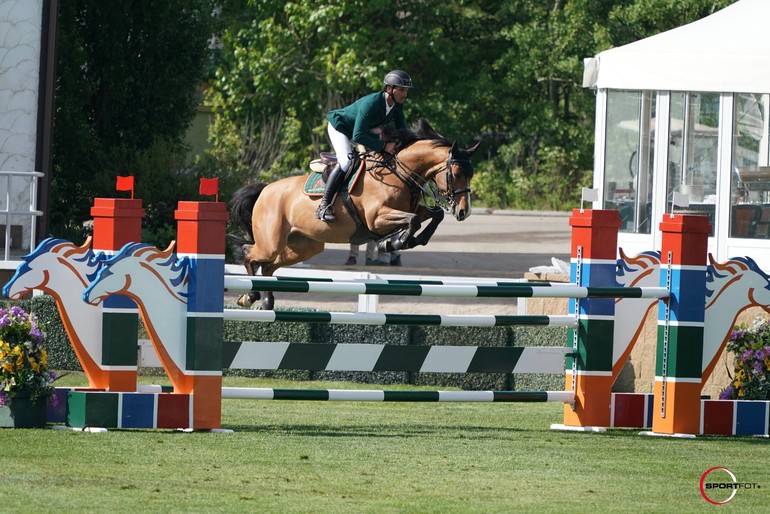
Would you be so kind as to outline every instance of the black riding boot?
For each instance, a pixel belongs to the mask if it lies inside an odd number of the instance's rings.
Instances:
[[[322,199],[318,207],[316,214],[317,218],[328,223],[333,223],[336,219],[332,209],[335,197],[344,177],[345,173],[343,172],[339,163],[337,163],[330,172],[326,184],[326,188]]]

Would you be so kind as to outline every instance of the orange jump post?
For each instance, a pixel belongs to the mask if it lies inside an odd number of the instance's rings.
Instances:
[[[669,286],[671,293],[668,304],[660,303],[658,311],[658,331],[654,393],[652,434],[671,435],[696,435],[700,429],[700,397],[702,386],[702,366],[706,281],[706,265],[707,245],[710,227],[707,217],[688,215],[664,215],[660,228],[662,233],[661,268],[661,286]]]
[[[582,427],[588,430],[610,426],[612,375],[613,334],[615,298],[570,299],[570,314],[578,316],[578,328],[570,329],[567,346],[577,352],[577,356],[568,358],[566,364],[566,390],[575,390],[575,405],[564,405],[564,425],[559,428]],[[574,209],[569,223],[572,227],[571,282],[584,287],[616,287],[617,235],[621,220],[616,210],[586,210]]]
[[[189,375],[184,391],[174,391],[181,393],[193,393],[193,429],[217,429],[221,427],[221,414],[223,311],[225,240],[226,223],[229,217],[225,203],[180,201],[174,215],[178,223],[177,251],[179,258],[187,256],[190,260],[188,295],[185,375]]]
[[[102,362],[92,366],[80,359],[92,388],[107,389],[113,392],[128,392],[137,390],[137,350],[138,309],[134,301],[124,296],[115,295],[106,299],[102,306]],[[94,220],[93,239],[93,249],[95,253],[102,252],[110,256],[115,255],[126,243],[141,242],[141,224],[144,213],[141,199],[126,199],[96,198],[90,212]]]

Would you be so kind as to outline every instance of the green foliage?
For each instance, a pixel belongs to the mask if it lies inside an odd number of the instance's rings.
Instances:
[[[511,153],[517,152],[517,145],[507,145],[502,147],[497,155],[479,165],[473,184],[475,200],[488,208],[503,209],[566,210],[579,206],[580,197],[583,186],[590,186],[592,178],[592,169],[575,170],[567,160],[564,148],[556,147],[546,149],[540,153],[541,159],[541,174],[528,174],[522,167],[510,169],[508,164]]]
[[[53,297],[46,295],[40,295],[14,303],[28,312],[34,313],[37,318],[39,327],[46,335],[46,341],[45,345],[48,353],[49,368],[60,370],[82,370],[70,343]]]
[[[116,175],[137,174],[137,192],[153,191],[153,198],[144,197],[145,205],[159,212],[165,208],[153,206],[157,201],[174,204],[182,192],[174,191],[181,168],[182,139],[194,112],[197,101],[196,88],[203,77],[207,48],[210,2],[203,0],[104,2],[93,0],[75,0],[61,3],[57,44],[57,78],[51,213],[52,231],[58,235],[76,229],[88,216],[93,197],[114,197]],[[145,184],[142,179],[149,179],[150,173],[158,180]],[[139,167],[148,171],[139,179]],[[174,221],[164,217],[163,224]],[[161,223],[150,219],[150,225]]]
[[[614,46],[625,44],[668,30],[676,28],[709,15],[735,2],[737,0],[688,0],[684,1],[658,0],[635,0],[628,5],[615,7],[609,12],[608,23],[609,30],[613,37]]]
[[[142,173],[136,187],[148,210],[148,236],[162,244],[169,234],[171,205],[194,194],[193,183],[200,176],[219,176],[222,200],[247,180],[271,181],[304,169],[318,151],[328,149],[324,114],[380,87],[383,75],[394,67],[409,71],[416,85],[406,102],[407,119],[427,118],[438,131],[468,147],[476,140],[483,142],[476,159],[479,170],[473,186],[479,201],[489,207],[562,209],[572,206],[593,165],[594,95],[582,86],[583,59],[611,47],[624,44],[694,21],[733,2],[729,0],[576,0],[542,1],[478,0],[399,2],[384,0],[289,0],[189,0],[110,2],[76,0],[61,3],[57,57],[57,92],[51,223],[57,235],[80,234],[94,196],[113,196],[116,175]],[[196,86],[206,83],[204,96],[214,115],[210,131],[211,150],[193,163],[185,163],[181,141],[197,101]]]

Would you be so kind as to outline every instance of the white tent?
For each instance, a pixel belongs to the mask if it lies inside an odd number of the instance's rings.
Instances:
[[[604,51],[593,58],[585,59],[584,86],[601,89],[658,90],[682,91],[770,93],[770,38],[768,34],[768,21],[770,17],[770,0],[742,0],[696,22],[623,46]]]

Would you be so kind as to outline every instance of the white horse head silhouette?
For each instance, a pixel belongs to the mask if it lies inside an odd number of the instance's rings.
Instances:
[[[706,284],[706,302],[705,309],[703,367],[702,378],[704,382],[710,376],[727,341],[740,313],[750,307],[760,307],[770,314],[770,277],[749,257],[735,257],[721,264],[716,262],[710,253]]]
[[[3,289],[3,295],[12,300],[18,300],[25,294],[35,289],[43,290],[58,299],[62,294],[70,291],[59,287],[65,283],[70,287],[74,281],[82,286],[81,290],[86,288],[97,273],[101,263],[101,256],[96,256],[91,248],[91,238],[89,237],[82,246],[78,246],[66,240],[54,238],[48,238],[44,240],[29,254],[22,257],[22,263],[17,269],[14,275]]]
[[[655,298],[618,298],[615,302],[615,319],[613,333],[613,369],[612,373],[613,381],[617,378],[640,335],[644,327],[644,322],[648,313],[659,301]],[[660,253],[655,251],[644,252],[632,257],[627,256],[621,247],[619,251],[621,258],[617,262],[616,280],[619,286],[626,287],[658,287],[660,283]]]
[[[62,239],[46,238],[28,255],[21,257],[23,261],[12,278],[3,288],[3,294],[13,300],[18,300],[25,294],[35,289],[44,291],[55,299],[66,332],[91,387],[105,389],[115,385],[114,378],[121,374],[123,386],[135,388],[135,369],[116,370],[102,363],[103,352],[102,339],[102,309],[82,302],[81,295],[95,277],[103,262],[104,254],[92,252],[90,236],[81,247]]]
[[[173,241],[166,250],[162,251],[150,245],[139,243],[130,243],[123,247],[118,254],[104,261],[103,266],[92,283],[83,293],[83,301],[97,305],[110,295],[119,294],[129,297],[136,302],[146,329],[167,374],[177,390],[182,390],[189,376],[186,372],[187,290],[189,275],[189,261],[188,257],[178,260],[173,251],[175,244]]]

